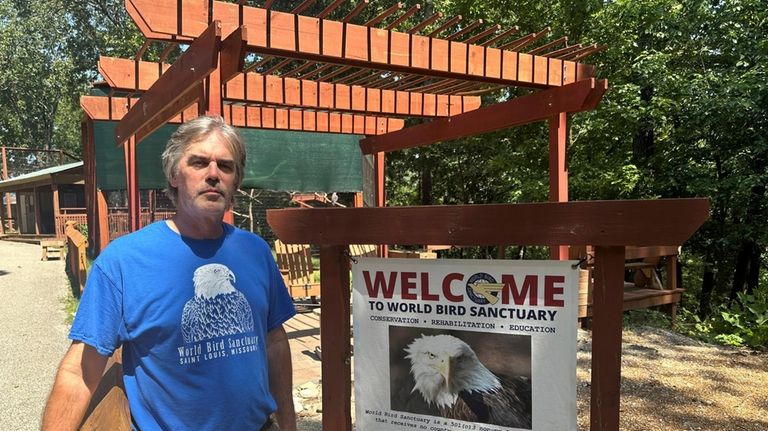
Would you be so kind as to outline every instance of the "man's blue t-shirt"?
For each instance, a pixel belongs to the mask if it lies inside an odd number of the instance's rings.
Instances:
[[[182,237],[163,222],[158,222],[110,244],[93,264],[69,337],[91,345],[102,355],[111,355],[121,344],[125,385],[135,430],[190,430],[259,429],[277,407],[269,391],[266,344],[266,333],[293,317],[295,310],[267,244],[256,235],[225,225],[222,237],[215,240],[198,240]]]

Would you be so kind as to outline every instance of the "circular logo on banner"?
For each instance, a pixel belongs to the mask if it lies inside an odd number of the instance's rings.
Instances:
[[[469,298],[475,303],[480,305],[495,304],[499,301],[499,293],[503,287],[503,284],[497,283],[494,277],[486,273],[476,273],[469,278],[466,284],[466,291]]]

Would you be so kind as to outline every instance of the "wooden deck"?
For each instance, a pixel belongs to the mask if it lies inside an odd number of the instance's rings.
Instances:
[[[681,301],[684,290],[680,288],[668,289],[636,288],[634,284],[630,283],[625,283],[624,287],[623,302],[623,309],[624,311],[676,304]],[[590,301],[585,312],[580,310],[579,318],[592,317],[592,305]]]
[[[319,309],[308,313],[299,313],[284,324],[291,348],[293,372],[293,385],[296,386],[308,382],[319,382],[321,377],[321,362],[316,352],[319,352],[320,344],[320,313]]]

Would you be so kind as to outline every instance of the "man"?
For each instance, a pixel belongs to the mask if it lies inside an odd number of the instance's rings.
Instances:
[[[163,168],[169,185],[167,193],[178,208],[175,216],[114,241],[93,264],[71,332],[72,345],[62,361],[43,418],[43,430],[70,430],[78,427],[103,372],[108,357],[121,345],[125,385],[134,430],[270,430],[270,414],[275,412],[281,431],[296,430],[292,397],[291,356],[283,324],[296,313],[267,244],[257,236],[222,223],[223,214],[233,205],[233,197],[242,180],[245,161],[245,148],[236,131],[219,117],[200,117],[180,126],[170,139],[163,154]]]

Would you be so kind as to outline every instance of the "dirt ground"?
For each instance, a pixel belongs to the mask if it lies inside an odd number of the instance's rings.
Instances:
[[[638,327],[624,330],[623,338],[620,430],[632,431],[768,431],[768,353],[757,353],[747,350],[712,345],[696,341],[669,330],[649,327]],[[591,339],[588,332],[580,332],[577,357],[578,426],[580,430],[589,430]],[[321,431],[322,414],[316,410],[320,408],[319,399],[314,400],[316,408],[308,408],[300,414],[299,430]],[[304,400],[305,405],[312,406],[312,400]]]
[[[768,431],[768,354],[702,343],[665,329],[641,327],[625,330],[623,335],[621,401],[621,430],[652,431],[698,430],[715,431]],[[578,357],[578,422],[581,429],[588,430],[589,416],[591,339],[580,336]]]

